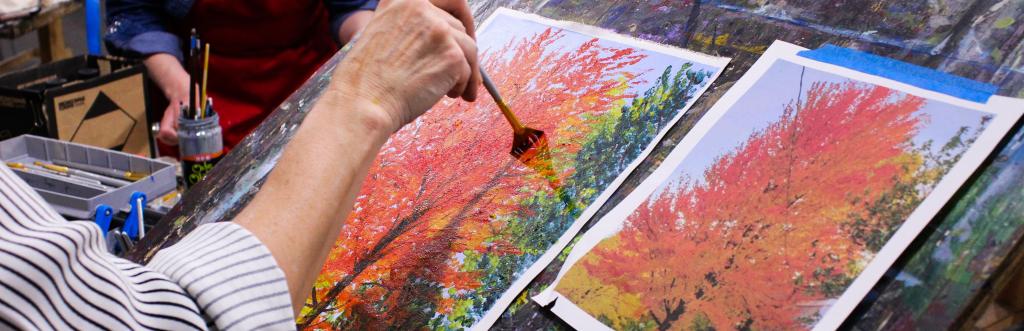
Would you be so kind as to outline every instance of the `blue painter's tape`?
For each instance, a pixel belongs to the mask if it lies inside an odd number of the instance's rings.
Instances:
[[[983,83],[931,69],[900,61],[838,46],[827,44],[816,50],[800,51],[798,55],[811,59],[890,79],[925,89],[980,103],[986,103],[989,98],[999,90],[995,85]]]

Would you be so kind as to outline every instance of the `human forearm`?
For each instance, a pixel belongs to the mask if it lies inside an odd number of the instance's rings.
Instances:
[[[189,79],[188,73],[184,69],[180,62],[172,55],[164,53],[157,53],[147,57],[144,62],[150,77],[157,85],[168,99],[183,97],[187,100]]]
[[[149,77],[155,82],[169,102],[160,121],[160,128],[157,137],[162,142],[174,145],[177,141],[177,122],[180,115],[180,104],[188,104],[190,96],[189,88],[190,82],[190,77],[176,57],[165,53],[158,53],[148,56],[144,62],[149,73]]]
[[[436,7],[425,0],[394,0],[384,3],[363,33],[365,40],[356,44],[336,69],[331,83],[305,119],[261,190],[235,220],[264,243],[285,273],[294,309],[299,311],[310,288],[351,209],[366,174],[378,151],[390,134],[419,116],[446,94],[472,100],[477,87],[472,83],[476,65],[476,45],[465,29],[472,27],[470,20],[461,21],[448,13],[454,12],[469,13],[464,0]]]
[[[235,220],[259,238],[269,249],[286,275],[293,304],[297,312],[301,306],[332,244],[339,234],[345,217],[351,209],[363,179],[378,150],[392,130],[376,105],[352,100],[331,91],[336,89],[331,87],[313,108],[284,152],[276,167],[252,202]]]
[[[135,57],[143,57],[159,53],[165,53],[173,56],[180,60],[183,56],[180,46],[180,39],[170,30],[171,17],[184,17],[189,9],[189,6],[164,6],[166,1],[154,0],[113,0],[105,2],[107,25],[110,29],[103,35],[111,54]]]

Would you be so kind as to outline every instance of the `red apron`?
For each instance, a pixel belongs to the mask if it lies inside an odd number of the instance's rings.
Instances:
[[[320,0],[196,0],[187,19],[188,27],[195,27],[204,43],[211,43],[211,51],[208,94],[214,98],[215,109],[219,114],[226,147],[232,148],[253,130],[318,68],[335,53],[337,47],[331,35],[327,11]]]

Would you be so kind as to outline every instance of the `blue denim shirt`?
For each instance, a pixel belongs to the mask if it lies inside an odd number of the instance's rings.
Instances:
[[[179,38],[168,30],[171,21],[182,19],[188,14],[195,0],[109,0],[107,3],[108,31],[105,39],[111,52],[137,56],[143,56],[158,53],[168,53],[183,61],[183,53]],[[322,0],[329,13],[332,31],[331,35],[337,38],[337,33],[342,23],[354,12],[360,10],[374,10],[377,6],[378,0]]]

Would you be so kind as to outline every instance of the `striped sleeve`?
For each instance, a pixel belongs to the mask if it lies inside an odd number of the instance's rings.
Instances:
[[[29,330],[40,329],[167,329],[184,330],[207,329],[194,301],[182,291],[181,287],[164,276],[141,266],[116,257],[106,252],[103,237],[98,227],[88,222],[68,222],[58,215],[37,194],[4,165],[0,165],[0,328]]]
[[[178,244],[162,250],[147,267],[107,254],[102,234],[92,222],[68,222],[61,217],[7,167],[0,164],[0,329],[46,330],[53,329],[134,329],[201,330],[212,328],[236,330],[276,329],[293,329],[292,312],[283,273],[263,245],[247,231],[232,223],[205,225],[187,236]]]
[[[269,251],[254,235],[235,223],[226,222],[202,225],[175,245],[159,251],[148,266],[166,275],[179,284],[193,297],[204,315],[208,324],[222,330],[247,330],[295,328],[294,318],[289,294],[283,271],[279,268]]]

